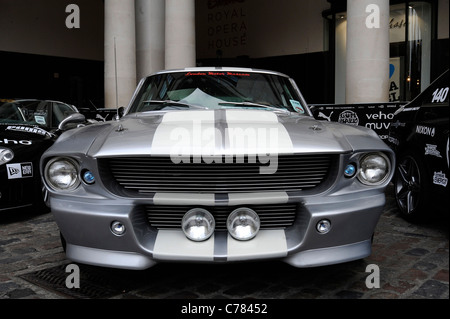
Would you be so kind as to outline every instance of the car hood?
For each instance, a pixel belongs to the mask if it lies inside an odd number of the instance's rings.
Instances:
[[[0,124],[0,147],[5,147],[11,149],[17,154],[23,154],[28,153],[33,156],[37,149],[45,149],[51,145],[54,141],[54,135],[41,128],[34,126],[19,124],[21,125],[9,124]]]
[[[53,151],[77,151],[93,157],[102,157],[144,155],[199,155],[276,154],[309,153],[342,153],[357,150],[377,149],[387,147],[372,130],[337,123],[320,121],[308,116],[261,110],[228,109],[224,110],[157,111],[126,116],[119,121],[102,123],[70,131],[62,135]],[[70,143],[64,145],[60,143],[70,139]]]

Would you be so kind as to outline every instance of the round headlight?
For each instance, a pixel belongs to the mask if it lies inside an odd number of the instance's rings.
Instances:
[[[78,176],[79,174],[79,169],[77,163],[73,160],[66,158],[57,158],[47,163],[45,170],[45,177],[47,182],[53,189],[58,190],[70,190],[75,189],[79,185],[80,181]]]
[[[12,160],[14,158],[14,154],[12,150],[4,148],[0,148],[0,165],[5,164]]]
[[[358,179],[363,183],[367,185],[380,185],[385,181],[389,174],[391,169],[389,160],[385,154],[379,153],[370,153],[363,157],[360,164],[360,170],[358,175]]]
[[[227,220],[227,228],[229,232],[232,237],[238,240],[249,240],[255,237],[259,231],[260,225],[260,221],[259,217],[256,212],[251,209],[243,207],[235,210],[230,214]]]
[[[215,227],[215,222],[214,218],[211,213],[204,209],[200,208],[195,208],[188,211],[184,216],[182,220],[182,229],[186,236],[188,238],[194,241],[203,241],[208,239],[213,234]]]

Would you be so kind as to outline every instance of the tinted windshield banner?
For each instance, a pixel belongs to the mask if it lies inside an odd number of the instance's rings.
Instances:
[[[245,76],[247,77],[251,75],[249,73],[245,73],[227,72],[214,72],[208,71],[210,72],[188,72],[184,75],[187,76],[207,76],[205,75],[214,76]]]

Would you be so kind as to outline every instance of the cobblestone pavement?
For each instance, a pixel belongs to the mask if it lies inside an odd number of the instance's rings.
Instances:
[[[97,267],[85,268],[80,264],[81,286],[89,284],[89,279],[83,279],[83,273],[101,272],[110,277],[99,290],[105,291],[107,286],[112,293],[98,297],[104,299],[181,299],[185,300],[226,299],[253,300],[266,299],[449,299],[449,231],[448,218],[423,225],[412,224],[399,217],[391,195],[392,189],[388,188],[388,201],[375,233],[372,255],[362,260],[336,265],[304,269],[298,269],[278,261],[224,265],[197,264],[159,264],[145,271],[111,270]],[[70,272],[66,273],[64,267],[70,263],[65,257],[60,244],[59,233],[51,213],[37,214],[23,212],[0,216],[0,299],[66,299],[75,297],[64,292],[64,282],[58,284],[62,290],[46,288],[26,279],[27,274],[57,267],[66,279]],[[378,266],[380,273],[380,288],[367,288],[366,281],[371,273],[366,267],[372,264]]]

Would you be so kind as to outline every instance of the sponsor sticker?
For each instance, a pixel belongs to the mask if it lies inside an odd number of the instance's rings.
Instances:
[[[395,128],[401,127],[405,127],[406,123],[403,123],[398,120],[394,123],[391,123],[391,126]]]
[[[393,144],[398,146],[399,144],[400,146],[400,141],[396,138],[389,136],[388,137],[388,141]]]
[[[31,140],[19,140],[21,141],[6,139],[0,140],[0,144],[8,145],[12,144],[16,145],[20,144],[21,145],[31,146],[33,144]]]
[[[433,97],[431,102],[434,103],[443,103],[447,98],[448,93],[449,91],[449,87],[445,87],[447,88],[438,88],[432,93]]]
[[[323,118],[330,122],[332,121],[331,118],[331,117],[334,112],[333,110],[329,115],[330,116],[325,115],[323,112],[319,112],[318,117]]]
[[[19,163],[15,164],[8,164],[6,165],[7,169],[8,179],[17,179],[28,178],[33,177],[33,167],[32,163]]]
[[[439,172],[434,172],[433,181],[434,184],[439,185],[446,187],[447,185],[448,179],[445,174],[441,171]]]
[[[17,126],[11,125],[6,128],[7,131],[10,131],[23,132],[30,133],[45,136],[50,135],[50,133],[43,129],[38,127],[22,126]],[[41,117],[35,116],[36,122],[40,124],[45,124],[45,118]],[[43,122],[42,123],[42,119],[39,120],[36,118],[43,118]]]
[[[443,158],[442,157],[440,153],[438,149],[437,151],[437,145],[427,144],[426,143],[425,151],[425,155],[430,155],[435,156],[441,158]]]
[[[357,126],[359,123],[359,118],[357,114],[355,112],[348,110],[341,112],[338,119],[339,124],[340,123]]]
[[[416,133],[424,135],[427,135],[433,137],[435,136],[435,127],[429,127],[425,126],[417,125],[416,129]]]
[[[44,116],[39,116],[35,115],[35,119],[36,123],[43,125],[46,125],[46,121]]]
[[[303,114],[305,113],[305,111],[300,102],[296,100],[292,100],[291,98],[290,102],[293,107],[294,108],[296,112]]]

